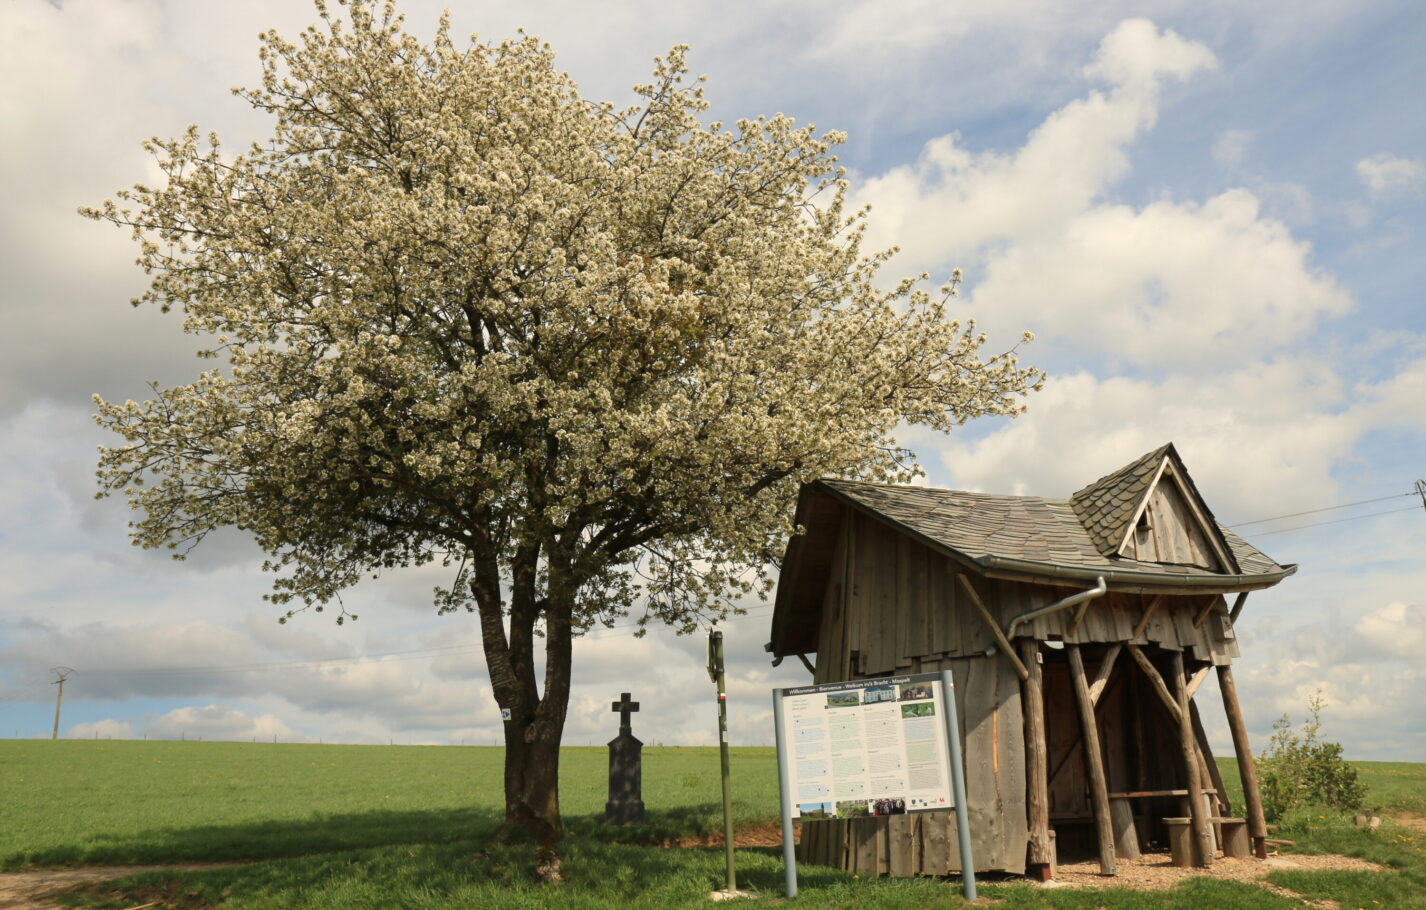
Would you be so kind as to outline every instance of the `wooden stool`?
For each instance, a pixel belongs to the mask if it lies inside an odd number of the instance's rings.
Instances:
[[[1253,854],[1246,820],[1239,818],[1212,818],[1211,821],[1220,826],[1221,834],[1220,842],[1224,857],[1247,857]]]
[[[1164,818],[1168,833],[1172,864],[1177,867],[1190,868],[1194,866],[1194,839],[1191,827],[1191,818],[1187,817]]]

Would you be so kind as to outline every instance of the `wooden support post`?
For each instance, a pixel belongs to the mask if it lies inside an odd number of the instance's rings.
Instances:
[[[1253,841],[1254,852],[1260,858],[1266,858],[1266,842],[1267,832],[1254,758],[1250,745],[1230,666],[1224,665],[1217,667],[1221,693],[1233,741],[1243,786],[1245,807],[1249,834]]]
[[[1049,824],[1048,771],[1048,749],[1045,725],[1043,690],[1043,678],[1038,639],[1020,639],[1019,645],[1022,662],[1029,672],[1022,686],[1024,696],[1027,793],[1027,819],[1029,830],[1028,865],[1041,868],[1026,872],[1033,878],[1038,877],[1043,881],[1043,875],[1052,864]]]
[[[1074,637],[1087,612],[1093,600],[1092,598],[1082,602],[1079,606],[1065,634],[1066,639]]]
[[[1019,677],[1023,682],[1028,676],[1028,671],[995,619],[983,602],[967,576],[962,573],[957,573],[957,579],[997,641],[1000,649],[1012,663]]]
[[[1200,610],[1193,623],[1193,628],[1198,628],[1218,604],[1220,595],[1213,595]]]
[[[1230,611],[1230,621],[1235,625],[1243,608],[1249,592],[1244,591],[1238,593],[1233,606]]]
[[[1099,845],[1099,860],[1102,874],[1113,875],[1117,873],[1112,822],[1107,792],[1107,786],[1094,707],[1090,700],[1083,662],[1079,646],[1072,643],[1065,643],[1065,650],[1068,656],[1073,686],[1081,721],[1083,742]]]
[[[1191,822],[1198,853],[1198,864],[1203,867],[1211,867],[1214,857],[1214,842],[1207,809],[1204,803],[1198,753],[1192,728],[1186,677],[1185,678],[1182,652],[1171,652],[1172,665],[1171,676],[1178,695],[1180,741],[1186,768],[1186,775]]]
[[[1198,669],[1189,682],[1187,687],[1189,700],[1191,701],[1199,688],[1211,670],[1213,665],[1209,664]]]
[[[1145,610],[1141,618],[1133,631],[1133,638],[1137,639],[1143,636],[1151,619],[1162,602],[1164,595],[1156,595]]]
[[[1190,701],[1190,715],[1197,745],[1203,760],[1203,764],[1215,791],[1215,803],[1218,807],[1214,814],[1218,816],[1231,816],[1232,812],[1226,789],[1217,763],[1212,757],[1207,738],[1196,703]]]
[[[1128,798],[1115,798],[1111,796],[1110,801],[1111,818],[1113,826],[1116,857],[1137,861],[1141,856],[1131,802]]]
[[[1122,643],[1116,642],[1107,650],[1101,660],[1094,680],[1089,687],[1089,692],[1091,703],[1096,706],[1105,689],[1113,669],[1117,657],[1122,649]]]
[[[1131,644],[1127,646],[1129,652],[1149,680],[1160,700],[1176,723],[1180,720],[1180,709],[1177,701],[1169,691],[1163,679],[1153,665],[1137,646]],[[1178,657],[1181,662],[1181,654],[1174,652]]]

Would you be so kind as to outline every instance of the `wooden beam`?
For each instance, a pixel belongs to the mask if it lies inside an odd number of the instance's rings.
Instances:
[[[1243,591],[1237,594],[1234,604],[1230,611],[1230,621],[1235,625],[1243,608],[1249,592]]]
[[[1065,650],[1068,654],[1072,681],[1081,722],[1082,736],[1098,839],[1099,861],[1102,874],[1114,875],[1117,871],[1112,821],[1107,792],[1107,786],[1094,708],[1090,700],[1083,662],[1078,645],[1066,642]]]
[[[1267,832],[1254,758],[1250,745],[1230,666],[1223,665],[1218,667],[1219,682],[1226,715],[1228,719],[1243,786],[1245,806],[1250,835],[1253,839],[1255,852],[1259,858],[1265,858]]]
[[[1179,708],[1179,727],[1181,750],[1185,766],[1190,818],[1197,850],[1197,865],[1204,867],[1212,866],[1214,856],[1213,834],[1204,800],[1198,752],[1192,727],[1186,677],[1184,673],[1183,656],[1181,652],[1171,652],[1172,663],[1171,676],[1176,690]]]
[[[982,619],[992,632],[1001,650],[1012,663],[1021,681],[1028,679],[1029,673],[997,622],[983,602],[967,576],[958,572],[956,578],[978,611]]]
[[[1212,668],[1211,663],[1200,668],[1194,675],[1188,683],[1187,689],[1189,699],[1192,700],[1198,689],[1206,678]]]
[[[1176,722],[1180,720],[1180,709],[1177,701],[1170,693],[1167,686],[1158,671],[1137,646],[1130,644],[1126,648],[1148,678],[1161,702]]]
[[[1090,598],[1082,602],[1077,609],[1073,618],[1065,634],[1066,639],[1075,636],[1082,621],[1094,598]]]
[[[1164,595],[1156,595],[1152,600],[1139,621],[1134,630],[1132,637],[1136,639],[1143,637],[1145,631],[1152,617],[1161,604],[1163,600]]]
[[[1048,746],[1046,734],[1043,692],[1043,676],[1038,641],[1034,639],[1022,639],[1019,643],[1021,659],[1030,672],[1022,685],[1024,695],[1027,795],[1027,818],[1029,831],[1028,862],[1032,865],[1048,866],[1053,862],[1049,826],[1049,801]]]
[[[1193,623],[1193,628],[1199,628],[1207,617],[1218,604],[1220,595],[1214,595],[1209,597],[1205,606],[1201,608],[1199,612],[1196,616]]]
[[[1115,642],[1106,652],[1100,661],[1095,680],[1089,685],[1089,696],[1092,704],[1097,706],[1099,700],[1107,684],[1117,658],[1122,648],[1122,643]]]
[[[1196,703],[1190,701],[1190,712],[1192,725],[1198,750],[1203,758],[1203,766],[1208,775],[1208,779],[1212,784],[1215,807],[1215,815],[1226,817],[1232,816],[1231,807],[1218,764],[1212,758],[1212,751]],[[1208,792],[1206,787],[1203,792]]]

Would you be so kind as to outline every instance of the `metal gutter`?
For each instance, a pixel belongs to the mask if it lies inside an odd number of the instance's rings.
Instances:
[[[1212,587],[1220,590],[1241,586],[1264,587],[1274,584],[1295,573],[1298,567],[1294,564],[1283,566],[1281,572],[1254,574],[1191,574],[1144,572],[1124,569],[1082,568],[990,555],[973,560],[986,569],[1010,571],[1047,577],[1072,579],[1093,582],[1101,577],[1111,583],[1117,582],[1154,586]]]
[[[1053,613],[1071,606],[1098,598],[1107,592],[1107,584],[1104,577],[1100,576],[1096,580],[1096,587],[1074,594],[1048,605],[1025,612],[1013,618],[1005,629],[1004,634],[1006,639],[1013,641],[1016,628],[1023,623]]]

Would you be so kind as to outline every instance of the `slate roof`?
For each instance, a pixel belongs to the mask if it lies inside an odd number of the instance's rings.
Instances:
[[[1117,552],[1135,515],[1171,445],[1165,445],[1074,493],[1069,500],[1078,519],[1101,554],[1108,556]]]
[[[1280,564],[1214,521],[1212,529],[1237,563],[1228,574],[1196,566],[1141,561],[1117,555],[1118,546],[1165,458],[1172,458],[1181,480],[1211,522],[1211,516],[1171,444],[1149,453],[1065,499],[1003,495],[843,480],[822,480],[813,485],[890,520],[934,544],[987,567],[1004,560],[1038,564],[1050,575],[1056,568],[1109,575],[1131,573],[1150,585],[1154,576],[1162,576],[1164,585],[1189,576],[1211,579],[1234,575],[1251,584],[1254,576],[1271,576],[1261,581],[1271,584],[1296,568]]]

